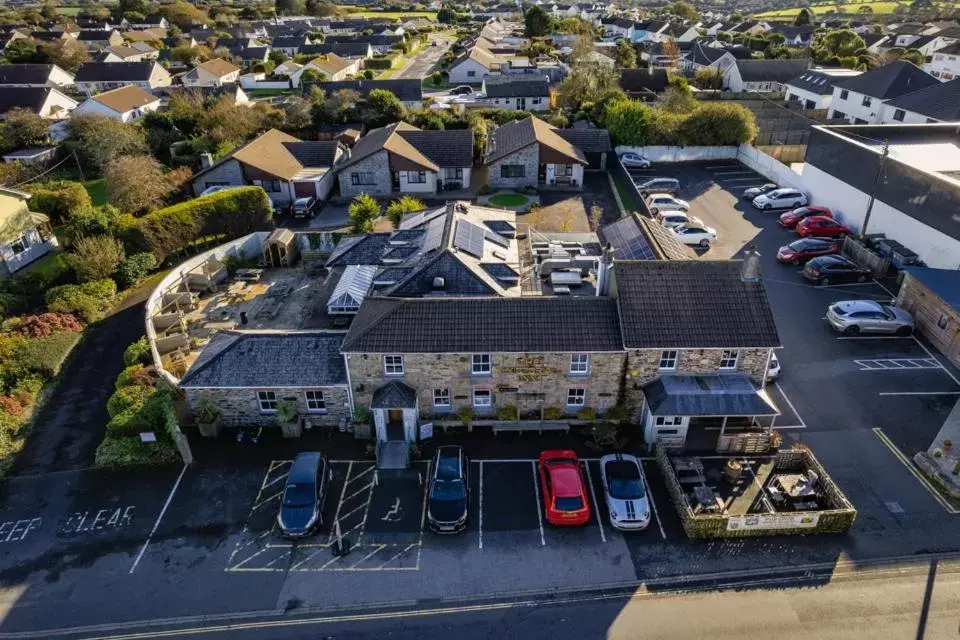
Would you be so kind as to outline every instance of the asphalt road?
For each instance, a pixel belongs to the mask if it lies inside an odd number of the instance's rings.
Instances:
[[[402,68],[394,73],[391,77],[397,79],[425,78],[432,73],[436,64],[453,43],[453,39],[448,36],[439,34],[430,34],[431,40],[438,42],[437,46],[427,45]]]

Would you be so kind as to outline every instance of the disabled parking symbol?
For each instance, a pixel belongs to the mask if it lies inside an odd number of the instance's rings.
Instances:
[[[381,520],[385,522],[398,522],[402,520],[403,512],[400,502],[400,497],[396,496],[393,504],[387,511]]]

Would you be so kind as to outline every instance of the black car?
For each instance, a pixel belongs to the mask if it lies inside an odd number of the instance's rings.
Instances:
[[[450,90],[449,93],[451,95],[464,95],[473,93],[473,87],[462,85]]]
[[[461,532],[467,527],[469,495],[469,463],[460,446],[440,446],[435,454],[432,467],[433,472],[429,481],[428,493],[427,516],[428,524],[433,531],[444,534]]]
[[[808,262],[803,269],[803,274],[807,279],[820,285],[856,282],[864,282],[871,277],[871,271],[842,256],[836,255],[815,257]]]
[[[332,469],[326,457],[317,452],[305,452],[299,454],[292,463],[282,495],[280,512],[277,519],[278,525],[283,534],[292,538],[300,538],[308,536],[322,524],[322,515],[329,483],[332,478]]]

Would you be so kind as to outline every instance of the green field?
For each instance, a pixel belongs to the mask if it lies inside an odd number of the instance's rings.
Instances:
[[[841,4],[833,3],[820,3],[810,5],[816,15],[823,15],[831,11],[835,13],[853,15],[857,14],[860,8],[865,6],[870,7],[873,15],[892,14],[898,5],[895,1],[871,1],[862,2],[853,2]],[[783,19],[792,19],[800,12],[799,6],[794,8],[770,11],[754,14],[754,18]],[[945,2],[936,4],[945,7],[958,6],[960,3]]]
[[[436,11],[402,11],[398,12],[378,11],[370,11],[354,10],[348,9],[347,14],[351,16],[358,16],[366,18],[398,19],[409,18],[424,18],[435,21],[436,19]]]
[[[82,9],[81,7],[71,6],[61,6],[57,8],[57,12],[63,15],[70,16],[76,16]]]
[[[102,178],[101,179],[91,180],[84,182],[83,185],[91,199],[94,206],[101,206],[108,203],[108,199],[106,185],[106,180]]]

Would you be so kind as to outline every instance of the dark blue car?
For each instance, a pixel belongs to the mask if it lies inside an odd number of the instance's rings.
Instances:
[[[323,524],[323,511],[329,482],[332,477],[332,470],[326,457],[318,452],[304,452],[297,456],[291,466],[281,500],[281,506],[277,521],[280,529],[286,537],[299,538],[308,536]]]
[[[433,472],[430,479],[428,490],[427,520],[431,529],[438,533],[457,533],[466,529],[468,518],[469,486],[469,463],[460,446],[440,446],[435,454],[432,468]]]

